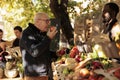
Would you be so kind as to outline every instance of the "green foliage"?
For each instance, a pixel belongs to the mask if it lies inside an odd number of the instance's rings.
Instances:
[[[50,11],[49,5],[48,2],[47,4],[48,0],[43,0],[45,1],[40,0],[36,0],[36,3],[33,3],[32,0],[3,0],[0,2],[1,6],[0,7],[4,9],[6,12],[7,13],[2,15],[5,21],[9,22],[7,23],[12,23],[12,25],[13,27],[17,25],[19,25],[23,27],[23,28],[27,26],[26,25],[29,23],[27,22],[33,22],[33,17],[36,12],[42,12],[40,11],[45,12],[46,12],[50,14],[51,14]]]
[[[29,22],[33,22],[33,17],[36,12],[44,12],[48,13],[51,18],[55,17],[54,16],[51,12],[51,10],[49,6],[50,0],[0,0],[0,9],[1,9],[5,11],[5,13],[0,12],[0,17],[2,13],[2,16],[5,23],[5,29],[8,29],[8,27],[12,27],[12,28],[17,25],[22,26],[23,28],[23,29],[27,27],[27,25]],[[82,17],[83,16],[91,17],[95,16],[96,17],[100,14],[103,6],[108,0],[93,0],[88,2],[90,2],[85,9],[84,7],[83,9],[82,4],[85,3],[83,2],[88,0],[82,0],[81,2],[77,2],[72,0],[69,0],[68,4],[67,5],[67,10],[69,14],[70,12],[70,18],[74,18],[73,19],[78,15]],[[78,7],[80,11],[80,13],[76,13],[78,12],[75,10],[75,7]],[[63,0],[58,0],[59,5],[62,1]],[[93,10],[92,12],[90,11]],[[82,18],[80,19],[83,20]]]
[[[113,67],[112,64],[112,62],[111,61],[107,59],[103,59],[102,61],[101,59],[101,62],[103,66],[104,69],[107,69]]]
[[[2,13],[1,11],[0,16],[1,14],[4,22],[4,27],[5,31],[9,33],[9,34],[6,35],[5,38],[6,36],[9,41],[11,39],[11,35],[14,35],[13,31],[12,33],[13,27],[15,27],[17,25],[21,26],[23,29],[26,28],[29,22],[33,22],[33,18],[35,13],[38,12],[46,12],[51,16],[52,16],[54,15],[50,12],[49,3],[48,4],[49,0],[43,0],[45,1],[41,0],[33,0],[36,2],[34,2],[31,0],[0,0],[0,5],[1,3],[0,8],[0,9],[5,11]]]

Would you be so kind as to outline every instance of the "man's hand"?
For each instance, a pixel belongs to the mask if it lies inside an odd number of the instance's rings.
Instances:
[[[56,27],[53,27],[49,29],[47,33],[47,36],[51,39],[53,39],[57,32],[58,32]]]

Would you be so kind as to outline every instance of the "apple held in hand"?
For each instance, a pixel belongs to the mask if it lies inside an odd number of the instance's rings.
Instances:
[[[50,27],[50,31],[52,31],[56,28],[53,26],[52,26]]]

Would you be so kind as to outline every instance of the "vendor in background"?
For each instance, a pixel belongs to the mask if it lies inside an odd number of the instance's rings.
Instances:
[[[6,52],[6,46],[5,42],[0,42],[0,61],[5,62],[6,62],[5,56],[9,54]]]
[[[6,41],[2,39],[3,37],[3,31],[4,30],[0,29],[0,61],[5,62],[6,62],[5,57],[7,55],[9,54],[5,52],[6,50]],[[1,64],[0,66],[1,68]]]
[[[6,41],[2,39],[3,37],[3,31],[4,30],[0,29],[0,42],[4,42]]]
[[[16,38],[13,42],[12,47],[12,48],[15,47],[19,47],[19,41],[21,37],[22,33],[22,28],[20,26],[16,26],[15,28],[14,26],[14,31]]]
[[[116,19],[118,12],[119,14],[119,6],[115,3],[111,2],[106,4],[105,3],[105,7],[104,5],[102,16],[104,25],[105,26],[104,33],[109,35],[109,38],[111,42],[115,42],[119,50],[119,56],[120,54],[120,24],[118,22],[117,17]]]
[[[0,57],[5,50],[6,46],[5,42],[7,42],[1,38],[3,38],[3,31],[4,30],[0,29]]]
[[[0,55],[2,55],[2,54],[5,50],[6,45],[5,44],[6,41],[2,39],[3,37],[3,31],[4,30],[0,29]]]
[[[2,52],[5,52],[6,45],[5,42],[0,42],[0,54],[1,56]]]

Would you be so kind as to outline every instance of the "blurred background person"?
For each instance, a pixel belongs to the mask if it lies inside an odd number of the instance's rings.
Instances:
[[[12,44],[12,48],[15,47],[19,47],[19,41],[21,37],[22,33],[22,28],[20,26],[16,26],[15,28],[14,26],[14,31],[16,38],[13,42]]]
[[[119,7],[116,3],[110,2],[111,3],[106,3],[104,6],[102,14],[103,21],[104,27],[104,33],[108,35],[109,36],[110,44],[111,45],[108,44],[106,45],[109,45],[110,48],[109,51],[114,53],[110,54],[113,55],[110,57],[114,58],[118,58],[120,61],[120,25],[118,19],[117,21],[117,16],[119,12]]]
[[[5,42],[5,40],[3,40],[3,31],[4,30],[0,29],[0,42]]]
[[[3,40],[3,31],[4,30],[0,29],[0,67],[5,67],[5,65],[6,61],[5,56],[9,54],[6,52],[5,53],[6,49],[6,42],[7,41]]]

